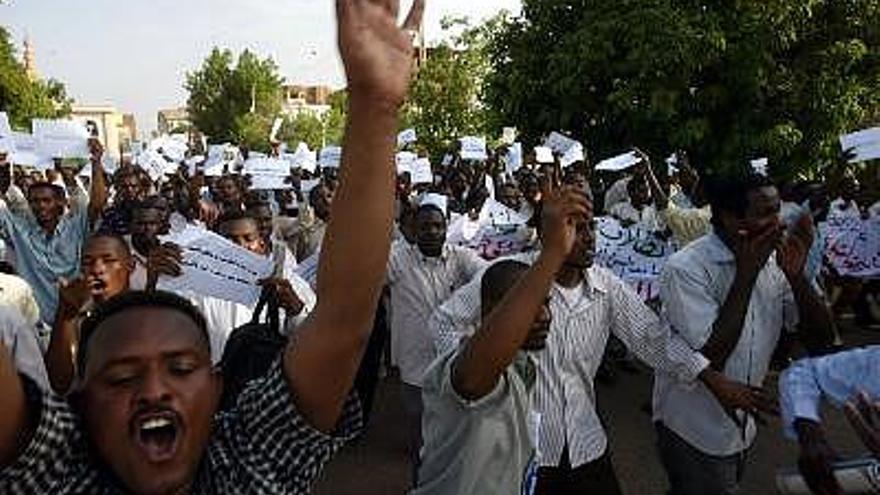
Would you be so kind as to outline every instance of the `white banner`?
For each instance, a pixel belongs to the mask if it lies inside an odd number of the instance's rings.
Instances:
[[[616,219],[609,217],[598,217],[596,221],[596,263],[609,269],[626,282],[645,300],[653,299],[659,296],[659,276],[668,258],[674,251],[674,246],[651,231],[637,224],[626,228]]]

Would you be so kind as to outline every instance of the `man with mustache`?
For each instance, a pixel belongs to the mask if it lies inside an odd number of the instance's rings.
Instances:
[[[50,395],[39,395],[14,372],[5,344],[0,349],[0,494],[57,493],[213,494],[217,493],[306,494],[330,456],[360,428],[358,401],[350,393],[369,334],[387,266],[393,220],[395,167],[393,158],[399,110],[407,94],[413,63],[412,34],[419,25],[424,2],[417,0],[402,29],[395,24],[399,5],[397,0],[337,0],[339,39],[349,87],[349,113],[338,193],[319,268],[317,306],[264,378],[253,382],[231,409],[217,415],[222,386],[219,371],[212,366],[205,319],[186,300],[167,293],[129,292],[107,301],[84,323],[76,361],[83,380],[69,403]]]

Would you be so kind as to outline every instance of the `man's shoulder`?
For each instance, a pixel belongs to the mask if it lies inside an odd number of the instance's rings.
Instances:
[[[688,244],[670,256],[665,265],[665,269],[681,271],[691,271],[708,263],[710,254],[713,248],[713,240],[711,234],[703,236]]]

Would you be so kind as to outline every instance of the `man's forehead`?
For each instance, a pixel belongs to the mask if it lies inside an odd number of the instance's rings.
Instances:
[[[97,327],[87,345],[90,367],[96,369],[113,360],[144,357],[171,352],[195,351],[204,347],[201,329],[188,317],[179,311],[169,308],[153,308],[141,307],[124,310],[108,318]]]

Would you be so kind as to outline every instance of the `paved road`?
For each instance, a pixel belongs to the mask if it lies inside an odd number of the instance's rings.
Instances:
[[[380,385],[371,426],[363,438],[344,449],[328,468],[316,491],[320,495],[399,495],[406,491],[410,476],[405,447],[405,437],[401,428],[400,404],[395,380],[386,380]],[[663,495],[667,488],[667,483],[654,448],[654,436],[649,414],[642,408],[650,403],[651,379],[649,372],[642,371],[636,374],[621,373],[613,386],[597,385],[599,406],[610,439],[616,469],[626,495]],[[749,457],[742,495],[771,495],[775,493],[774,478],[776,470],[781,467],[793,466],[797,453],[796,445],[782,438],[779,420],[772,420],[760,432],[755,446]],[[843,455],[863,452],[861,445],[846,424],[842,414],[836,411],[828,411],[826,415],[829,433],[833,443]],[[879,343],[879,333],[850,332],[846,341],[857,343]],[[774,387],[776,376],[767,381]]]

